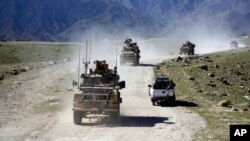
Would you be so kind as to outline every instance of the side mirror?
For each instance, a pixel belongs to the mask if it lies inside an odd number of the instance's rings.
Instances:
[[[121,89],[125,88],[125,81],[123,81],[119,82],[118,86],[119,85]]]
[[[151,86],[153,85],[148,85],[149,88],[153,87]]]
[[[85,74],[81,74],[81,78],[84,78],[85,76]]]
[[[77,84],[77,83],[74,79],[72,83],[73,87],[78,85]]]

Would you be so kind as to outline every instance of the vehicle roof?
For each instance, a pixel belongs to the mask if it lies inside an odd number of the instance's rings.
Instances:
[[[155,81],[169,81],[170,79],[171,78],[165,77],[155,77]]]

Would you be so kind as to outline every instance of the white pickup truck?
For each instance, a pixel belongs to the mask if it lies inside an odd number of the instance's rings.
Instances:
[[[170,102],[175,101],[175,92],[174,90],[175,84],[170,78],[164,77],[156,77],[152,85],[148,85],[149,89],[149,96],[151,96],[151,100],[153,105],[160,105],[167,104],[170,100]]]

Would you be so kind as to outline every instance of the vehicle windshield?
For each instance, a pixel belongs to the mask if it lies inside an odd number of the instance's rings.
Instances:
[[[169,88],[170,82],[171,81],[164,80],[160,80],[162,81],[157,80],[157,82],[156,80],[153,86],[154,89],[165,89]]]
[[[83,85],[87,86],[98,85],[113,85],[114,81],[112,77],[113,76],[104,76],[100,77],[85,77],[83,81]]]

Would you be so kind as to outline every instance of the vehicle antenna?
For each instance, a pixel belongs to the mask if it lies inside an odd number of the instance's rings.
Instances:
[[[118,48],[118,40],[117,40],[116,53],[116,67],[117,65],[117,60]]]
[[[117,72],[117,60],[118,48],[118,40],[117,40],[116,53],[116,63],[114,71],[115,71],[115,75]]]
[[[88,41],[86,39],[86,57],[85,55],[86,59],[84,63],[85,67],[85,75],[87,75],[88,65],[88,59],[87,61],[88,57]]]
[[[90,39],[90,43],[89,56],[89,65],[91,61],[91,48],[92,46],[91,45],[92,43]]]
[[[79,87],[80,75],[80,60],[81,46],[81,38],[80,40],[80,44],[78,44],[78,53],[79,51],[78,58],[78,62],[79,60],[78,65],[78,79],[77,86],[79,89],[80,85]]]

